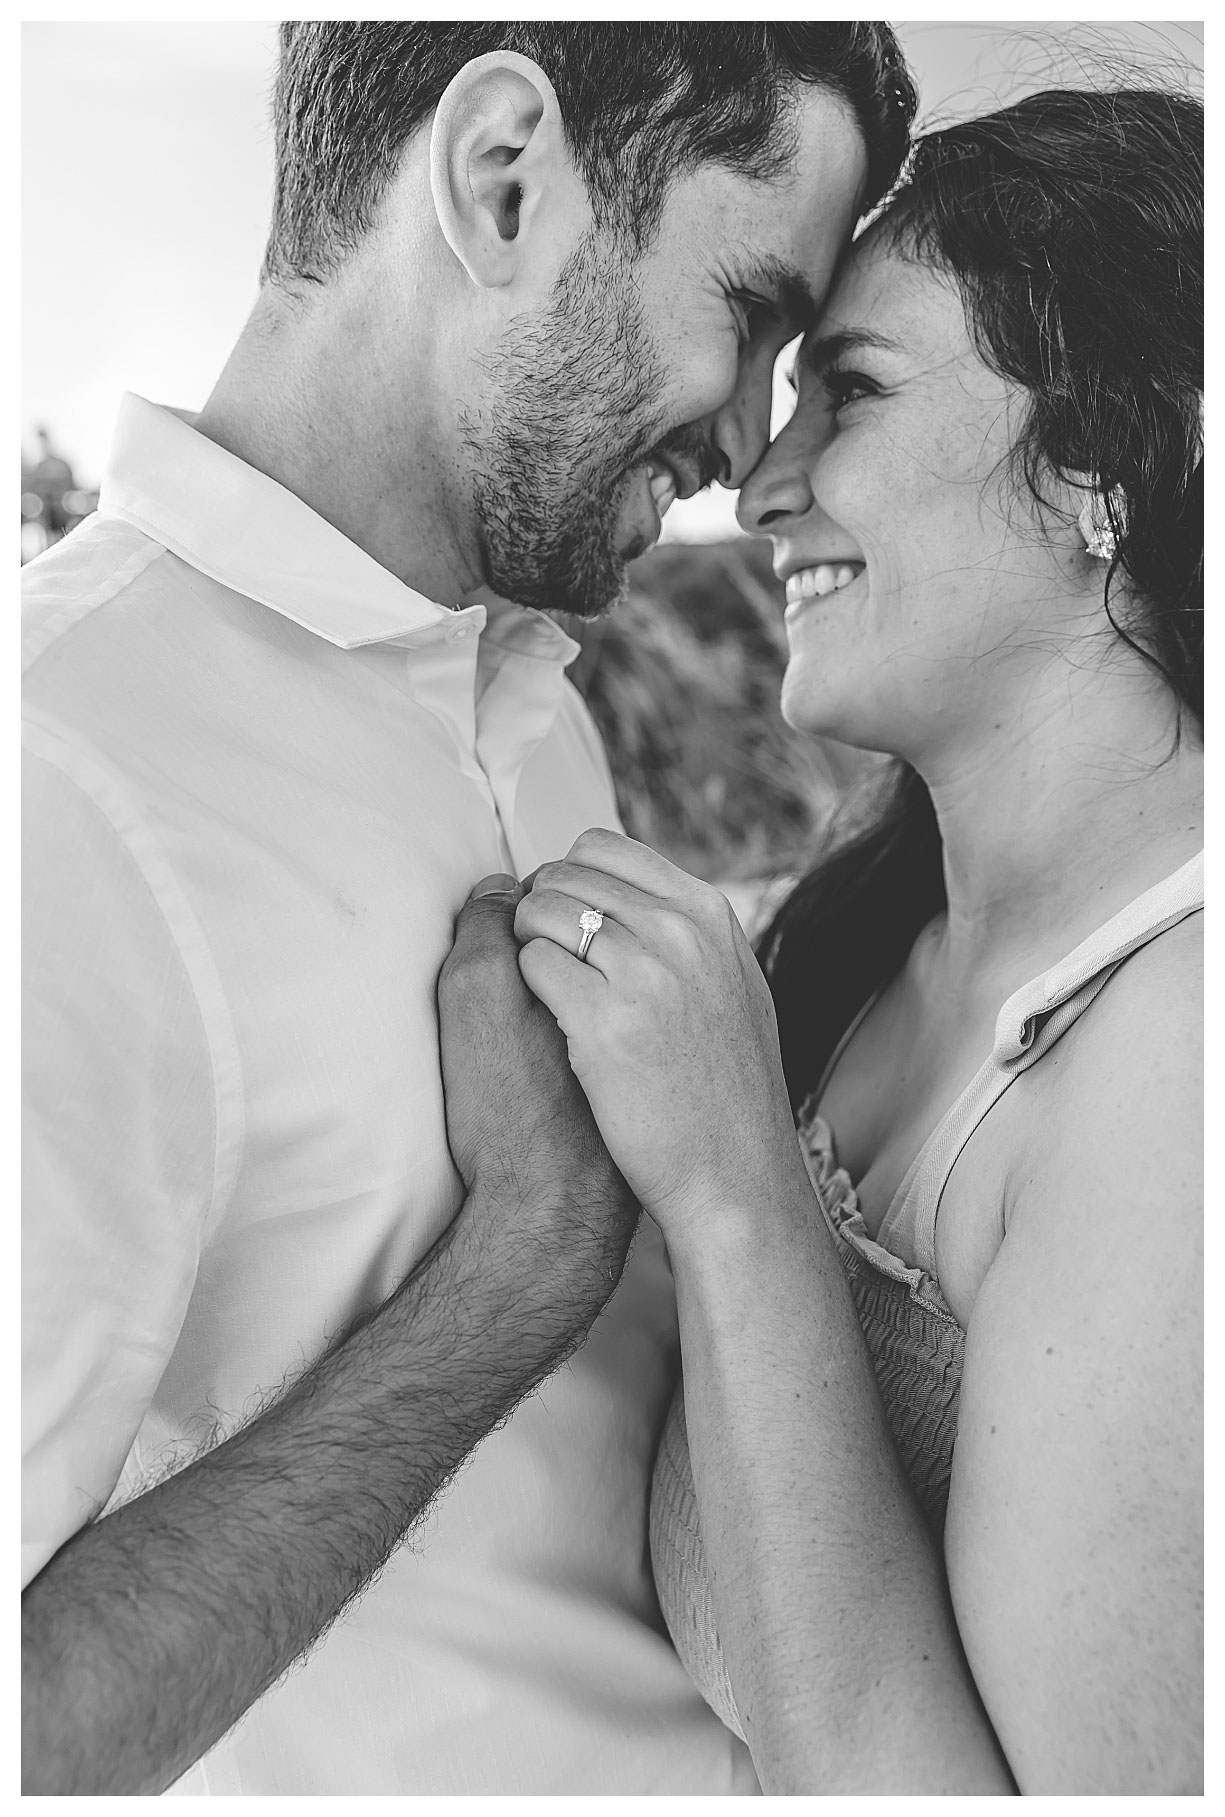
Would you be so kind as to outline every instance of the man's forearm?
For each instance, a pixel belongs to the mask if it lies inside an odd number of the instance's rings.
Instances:
[[[33,1581],[23,1597],[23,1791],[37,1793],[160,1792],[199,1758],[320,1634],[373,1574],[476,1443],[582,1339],[620,1267],[563,1274],[565,1255],[536,1270],[501,1268],[491,1251],[514,1239],[494,1218],[471,1217],[470,1204],[397,1294],[250,1425],[144,1495],[73,1536]]]

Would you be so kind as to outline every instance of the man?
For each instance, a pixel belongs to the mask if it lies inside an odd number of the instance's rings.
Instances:
[[[674,1362],[674,1317],[665,1258],[644,1232],[610,1308],[636,1217],[568,1073],[559,1039],[507,962],[505,897],[475,902],[442,985],[461,1007],[512,992],[525,1033],[514,1054],[489,1050],[477,1079],[444,1066],[448,1095],[487,1117],[479,1161],[447,1147],[433,992],[463,898],[486,872],[524,873],[616,810],[597,738],[563,672],[576,647],[540,609],[607,610],[673,497],[717,477],[738,485],[765,445],[772,358],[812,311],[858,213],[893,177],[914,102],[890,34],[880,26],[392,24],[287,25],[278,80],[276,209],[259,302],[198,420],[128,399],[97,518],[27,573],[27,1048],[25,1774],[33,1792],[351,1793],[755,1790],[749,1758],[698,1699],[661,1633],[644,1556],[645,1486]],[[498,1116],[528,1069],[551,1082],[551,1115],[516,1149]],[[591,1330],[571,1365],[524,1399]]]

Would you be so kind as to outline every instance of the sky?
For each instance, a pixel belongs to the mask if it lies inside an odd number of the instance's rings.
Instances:
[[[22,441],[33,449],[35,425],[45,424],[84,485],[98,481],[122,391],[193,409],[202,405],[254,301],[272,191],[272,141],[268,107],[276,29],[271,23],[27,22],[22,31]],[[921,122],[969,116],[1056,80],[1072,81],[1118,54],[1156,74],[1194,76],[1203,63],[1202,26],[1196,24],[918,23],[896,26],[921,91]],[[735,533],[734,495],[716,490],[673,507],[664,526],[669,540],[704,540]]]

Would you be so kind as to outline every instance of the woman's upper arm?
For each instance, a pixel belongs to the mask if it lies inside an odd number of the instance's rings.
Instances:
[[[1121,976],[1086,1019],[1061,1083],[1061,1106],[1017,1184],[1007,1238],[982,1286],[970,1323],[946,1543],[950,1587],[960,1633],[975,1680],[1021,1790],[1028,1793],[1192,1793],[1202,1788],[1202,1182],[1202,1074],[1195,993],[1162,985],[1162,967],[1148,967],[1123,990]]]

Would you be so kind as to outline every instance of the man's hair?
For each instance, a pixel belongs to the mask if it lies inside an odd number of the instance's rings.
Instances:
[[[320,280],[345,259],[367,231],[409,136],[430,116],[451,80],[470,59],[503,49],[534,59],[554,86],[568,144],[590,191],[597,225],[621,231],[639,251],[650,242],[672,180],[705,164],[718,163],[752,177],[769,178],[794,152],[791,102],[807,84],[842,99],[857,122],[868,156],[863,209],[871,208],[894,182],[906,153],[917,97],[893,32],[884,23],[663,23],[349,22],[282,23],[275,95],[276,177],[273,221],[262,274],[265,281]]]

